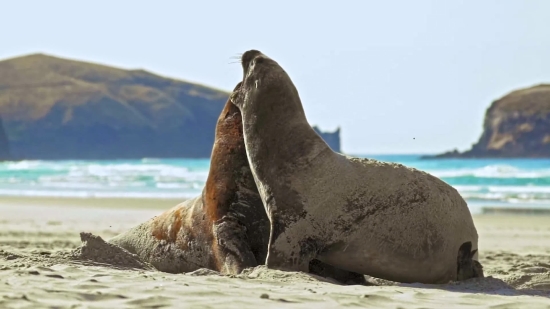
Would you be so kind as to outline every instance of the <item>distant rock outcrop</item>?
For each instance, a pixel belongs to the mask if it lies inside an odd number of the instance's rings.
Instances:
[[[63,59],[41,54],[26,56],[0,61],[0,109],[7,138],[3,140],[0,133],[0,159],[5,149],[15,158],[36,159],[115,159],[153,157],[161,158],[176,157],[210,157],[216,122],[229,93],[204,86],[159,76],[143,70],[126,70],[100,65]],[[8,139],[11,148],[1,148]],[[332,145],[339,145],[339,134],[337,142],[328,142]],[[331,134],[325,136],[330,139],[337,139]]]
[[[314,131],[318,133],[329,146],[332,150],[337,152],[341,152],[340,137],[340,127],[339,127],[333,132],[322,132],[317,126],[313,126]]]
[[[483,132],[478,142],[469,150],[461,153],[456,150],[433,156],[428,156],[424,158],[543,158],[550,157],[550,85],[543,84],[533,87],[514,91],[498,100],[494,101],[488,109],[485,116]]]

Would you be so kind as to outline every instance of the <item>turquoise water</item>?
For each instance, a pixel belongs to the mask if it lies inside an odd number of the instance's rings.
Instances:
[[[425,171],[443,180],[457,189],[468,204],[472,211],[478,212],[482,206],[537,207],[550,207],[550,159],[456,159],[434,160],[421,160],[419,155],[379,155],[367,157],[390,162],[396,162]]]
[[[206,159],[143,159],[139,160],[96,161],[28,161],[0,163],[0,196],[116,197],[163,198],[176,198],[181,199],[197,196],[201,191],[207,176],[210,161]],[[437,176],[456,188],[472,207],[488,204],[492,205],[537,206],[550,206],[550,160],[498,159],[468,160],[457,159],[441,160],[420,160],[418,155],[377,155],[368,157],[385,161],[396,162],[420,169]]]

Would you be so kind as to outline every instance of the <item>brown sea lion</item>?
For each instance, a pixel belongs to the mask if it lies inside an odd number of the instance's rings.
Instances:
[[[109,242],[116,244],[139,256],[143,260],[148,262],[159,270],[172,273],[189,272],[201,268],[206,268],[230,274],[240,273],[245,267],[252,267],[265,262],[269,229],[269,223],[248,165],[242,134],[242,122],[238,108],[228,101],[218,119],[207,181],[200,196],[182,203],[154,218],[122,234],[112,238]]]
[[[200,196],[182,203],[154,218],[113,238],[109,242],[118,245],[139,256],[142,260],[151,264],[160,271],[175,273],[188,272],[203,268],[207,268],[227,274],[238,274],[245,268],[265,264],[270,229],[269,221],[250,170],[248,163],[242,128],[242,119],[239,109],[228,100],[218,120],[215,135],[215,140],[211,156],[210,169],[205,186]],[[364,277],[358,274],[338,269],[318,261],[312,261],[311,273],[325,277],[330,277],[344,283],[360,284],[365,282]]]
[[[473,249],[477,249],[478,235],[466,203],[454,188],[432,175],[398,164],[385,163],[374,160],[349,157],[333,151],[309,125],[297,90],[287,73],[277,62],[256,50],[249,50],[242,55],[243,80],[241,88],[233,92],[231,99],[241,110],[244,129],[244,139],[250,167],[270,220],[271,230],[266,264],[269,268],[297,271],[307,271],[311,260],[316,259],[341,269],[399,282],[444,283],[457,278],[457,254],[461,245],[469,240]]]

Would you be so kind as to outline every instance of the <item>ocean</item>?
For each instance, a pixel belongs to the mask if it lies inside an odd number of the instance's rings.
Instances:
[[[0,163],[0,196],[57,197],[68,197],[83,198],[94,197],[117,198],[167,198],[184,199],[194,197],[200,194],[206,179],[209,167],[209,159],[142,159],[136,160],[91,161],[25,161]],[[550,160],[542,159],[467,159],[421,160],[419,155],[366,155],[362,156],[389,162],[396,162],[425,171],[440,178],[456,188],[467,202],[472,212],[478,212],[481,206],[550,207]]]

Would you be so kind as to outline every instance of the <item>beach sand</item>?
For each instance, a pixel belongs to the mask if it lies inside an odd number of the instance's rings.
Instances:
[[[478,215],[474,217],[480,237],[480,261],[484,267],[486,278],[442,285],[400,284],[370,278],[375,286],[341,286],[301,273],[284,272],[269,270],[262,266],[247,270],[239,276],[222,276],[212,271],[202,270],[186,274],[168,274],[150,270],[128,269],[67,259],[67,254],[81,245],[80,232],[90,232],[107,240],[111,237],[156,215],[181,201],[171,200],[0,198],[0,308],[250,308],[332,308],[343,307],[390,308],[550,308],[550,216]]]

